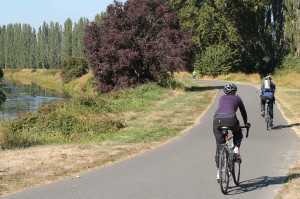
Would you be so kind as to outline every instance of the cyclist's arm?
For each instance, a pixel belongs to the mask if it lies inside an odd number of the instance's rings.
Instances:
[[[247,121],[247,114],[244,104],[242,100],[240,100],[239,108],[244,122],[246,125]]]

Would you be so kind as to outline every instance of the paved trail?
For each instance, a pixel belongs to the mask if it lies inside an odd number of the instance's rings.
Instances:
[[[289,167],[296,159],[300,147],[298,139],[275,105],[274,111],[275,117],[274,122],[275,130],[267,131],[263,120],[260,115],[259,100],[259,91],[254,87],[238,84],[238,93],[244,101],[248,113],[249,121],[252,125],[249,137],[243,140],[241,151],[243,161],[242,165],[241,184],[237,187],[233,186],[233,181],[230,185],[228,196],[222,194],[216,180],[216,170],[214,160],[215,142],[212,130],[212,124],[213,114],[217,105],[217,99],[212,105],[207,112],[196,125],[183,136],[178,138],[171,142],[148,152],[106,167],[82,174],[80,178],[71,178],[18,193],[3,198],[12,199],[125,199],[213,199],[219,198],[270,199],[274,197],[277,190],[281,187],[286,173]],[[226,83],[221,81],[204,81],[216,86],[219,91],[217,98],[223,94],[221,87]],[[212,85],[210,89],[216,89]],[[242,121],[240,114],[239,120]]]

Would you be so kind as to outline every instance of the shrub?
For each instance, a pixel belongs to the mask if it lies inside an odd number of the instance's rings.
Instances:
[[[77,57],[67,57],[62,61],[61,72],[61,76],[64,82],[67,83],[75,79],[80,77],[88,72],[88,65],[85,59]]]
[[[237,50],[232,50],[229,46],[220,44],[219,45],[213,46],[209,46],[203,54],[197,54],[196,59],[194,67],[199,71],[201,75],[206,75],[217,76],[223,74],[228,74],[233,67],[237,65],[240,61],[237,57]]]

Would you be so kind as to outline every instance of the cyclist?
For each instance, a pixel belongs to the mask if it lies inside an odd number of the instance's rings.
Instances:
[[[219,154],[222,149],[221,144],[225,144],[225,138],[220,129],[221,126],[225,126],[230,127],[233,133],[233,142],[235,146],[234,150],[235,156],[237,162],[241,162],[240,150],[241,142],[243,138],[242,129],[241,131],[239,120],[237,119],[236,112],[239,107],[244,123],[247,124],[247,113],[243,102],[241,98],[237,94],[236,96],[237,89],[236,85],[232,84],[228,84],[224,86],[224,90],[225,95],[221,96],[219,100],[219,104],[214,116],[213,125],[213,131],[215,136],[216,142],[216,147],[215,162],[218,169]],[[219,172],[217,172],[217,180],[219,180]]]
[[[269,111],[271,119],[271,124],[272,126],[273,118],[273,105],[275,102],[275,95],[276,85],[270,80],[272,80],[271,76],[267,76],[264,78],[264,82],[261,85],[261,93],[260,97],[261,101],[261,116],[264,117],[265,115],[265,106],[266,100],[269,100],[270,102],[269,107]]]
[[[195,80],[196,75],[196,71],[194,70],[192,74],[193,76],[193,80]]]

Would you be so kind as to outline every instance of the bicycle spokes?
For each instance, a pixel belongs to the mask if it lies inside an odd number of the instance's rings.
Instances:
[[[226,194],[228,189],[230,174],[230,168],[228,164],[228,155],[229,155],[226,147],[224,147],[221,152],[219,159],[219,169],[220,183],[220,187],[223,194]]]

